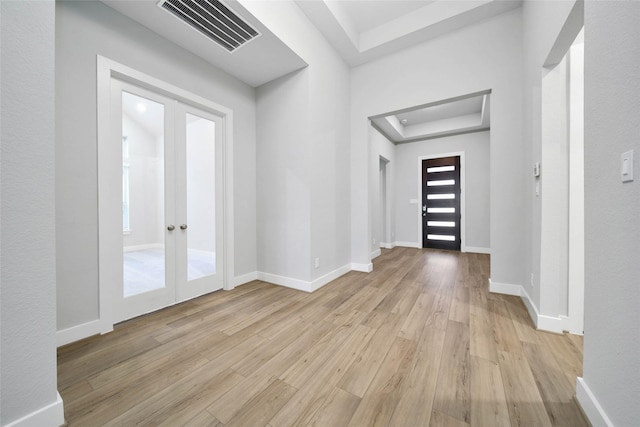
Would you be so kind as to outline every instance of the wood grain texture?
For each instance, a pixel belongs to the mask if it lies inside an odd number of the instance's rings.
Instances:
[[[520,298],[488,293],[489,255],[397,248],[381,252],[371,273],[350,272],[311,294],[254,281],[231,291],[217,292],[117,325],[114,332],[75,343],[58,349],[58,387],[65,403],[65,416],[69,426],[125,425],[190,426],[438,426],[587,426],[574,400],[576,376],[582,374],[582,337],[550,334],[536,331]]]

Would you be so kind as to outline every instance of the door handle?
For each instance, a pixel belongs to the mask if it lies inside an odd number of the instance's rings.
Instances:
[[[175,229],[175,226],[172,224],[168,226],[167,229],[167,230],[172,231]]]
[[[185,230],[187,229],[187,225],[185,224],[181,224],[180,227],[181,230]]]

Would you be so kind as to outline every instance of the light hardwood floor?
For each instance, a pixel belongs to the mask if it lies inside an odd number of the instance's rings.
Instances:
[[[358,426],[588,426],[574,400],[575,380],[582,372],[582,337],[536,332],[520,298],[488,293],[489,257],[485,255],[402,248],[382,251],[371,274],[352,272],[309,294],[256,281],[228,292],[221,291],[118,325],[113,333],[89,339],[58,349],[59,389],[64,401],[65,413],[69,426],[130,425],[169,426]]]

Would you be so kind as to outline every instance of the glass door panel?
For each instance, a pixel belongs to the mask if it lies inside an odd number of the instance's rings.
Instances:
[[[179,112],[176,117],[176,189],[177,193],[176,212],[180,227],[177,242],[176,293],[178,302],[223,288],[222,239],[222,199],[223,191],[222,166],[221,121],[220,117],[192,106],[178,103],[177,108]]]
[[[166,264],[164,222],[164,125],[165,109],[163,104],[122,90],[123,192],[123,294],[124,298],[165,287],[166,283]]]
[[[114,78],[111,87],[112,145],[99,160],[99,167],[102,172],[100,187],[103,202],[109,200],[109,205],[100,208],[102,212],[110,212],[102,216],[101,241],[109,241],[108,265],[113,271],[110,281],[114,287],[114,321],[118,322],[165,307],[175,302],[175,232],[171,229],[175,216],[175,184],[173,152],[175,127],[172,118],[175,113],[175,102],[169,98]]]
[[[192,114],[186,113],[186,199],[188,232],[187,237],[187,281],[193,280],[216,274],[216,183],[215,122]]]

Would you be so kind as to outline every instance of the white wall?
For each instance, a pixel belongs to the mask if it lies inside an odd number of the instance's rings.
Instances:
[[[594,426],[606,425],[604,419],[593,414],[608,416],[612,426],[631,426],[640,424],[640,285],[640,216],[640,82],[637,75],[640,65],[640,2],[601,2],[587,1],[585,5],[585,257],[586,264],[585,303],[584,381],[578,384],[578,399],[587,410]],[[635,154],[634,182],[622,184],[620,174],[620,154],[633,149]],[[601,412],[589,404],[595,401],[601,406]]]
[[[306,89],[308,85],[308,78],[303,70],[262,86],[257,90],[258,136],[257,161],[258,227],[258,269],[263,272],[308,281],[310,276],[309,260],[310,256],[310,198],[308,169],[310,162],[304,128],[308,120],[306,113],[300,106],[307,104]]]
[[[470,93],[491,89],[490,184],[491,262],[492,281],[521,285],[524,279],[525,261],[524,194],[522,116],[522,47],[520,10],[516,10],[419,45],[415,46],[353,69],[351,74],[352,102],[351,112],[352,256],[353,262],[368,263],[370,258],[372,193],[362,190],[369,187],[377,170],[371,170],[369,163],[368,117],[391,111]],[[397,195],[397,199],[402,202],[403,198]]]
[[[491,249],[490,235],[490,132],[480,132],[396,145],[396,195],[397,241],[422,247],[421,232],[422,226],[421,205],[421,156],[435,156],[456,152],[464,152],[465,190],[463,195],[465,203],[465,245],[470,248],[487,250]],[[410,199],[417,199],[419,204],[411,204]]]
[[[0,3],[1,75],[1,132],[0,193],[1,197],[0,278],[1,295],[0,308],[0,426],[20,421],[24,425],[60,425],[64,422],[62,404],[57,392],[55,325],[56,313],[55,299],[56,277],[55,255],[54,186],[54,115],[54,38],[55,10],[53,1],[27,2],[4,2]]]
[[[525,198],[524,227],[526,240],[525,251],[525,280],[521,283],[533,306],[529,310],[534,313],[541,310],[541,294],[545,294],[544,314],[552,316],[556,319],[563,311],[553,301],[559,294],[568,292],[565,284],[561,289],[552,282],[546,281],[545,289],[541,289],[541,257],[543,236],[542,201],[546,194],[544,188],[552,188],[553,182],[546,178],[549,167],[542,159],[542,78],[549,72],[542,67],[558,64],[581,27],[580,8],[582,3],[571,0],[558,2],[534,1],[524,2],[522,10],[523,18],[524,84],[524,121],[523,125],[525,146],[524,161],[521,167],[524,172],[525,186],[523,190]],[[540,179],[541,197],[535,195],[536,180],[532,172],[534,162],[541,162],[542,172]],[[553,240],[555,236],[547,226],[547,234],[544,239],[546,247],[554,251]],[[566,307],[566,300],[562,307]]]
[[[243,5],[300,56],[310,66],[260,87],[257,91],[258,141],[257,163],[258,171],[258,266],[260,272],[270,275],[270,279],[290,279],[308,283],[344,270],[349,263],[349,156],[345,149],[348,145],[349,89],[348,68],[333,49],[292,1],[268,2],[242,1]],[[315,259],[319,259],[319,267],[315,268]]]
[[[97,194],[96,89],[96,55],[101,55],[204,97],[234,110],[234,131],[235,272],[237,276],[256,271],[255,168],[255,90],[164,39],[99,2],[63,2],[56,3],[56,205],[58,292],[58,331],[96,320],[98,316],[97,222],[98,218]]]

